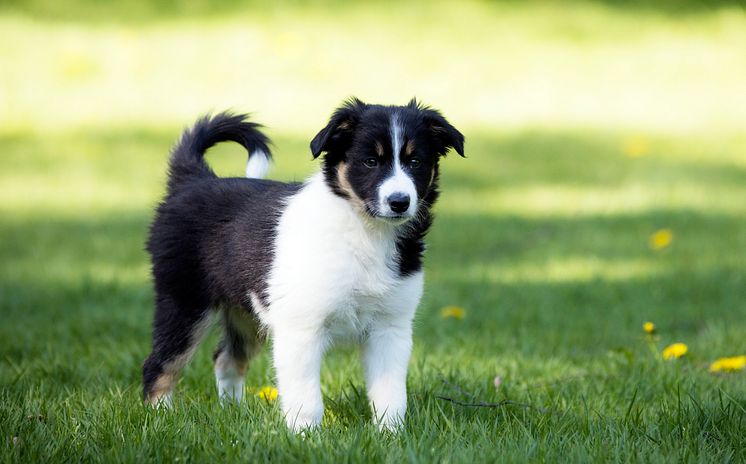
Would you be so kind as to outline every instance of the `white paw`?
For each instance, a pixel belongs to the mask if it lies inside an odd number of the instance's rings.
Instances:
[[[217,385],[219,400],[220,398],[221,405],[225,405],[235,403],[240,403],[243,398],[245,388],[243,378],[230,378],[226,379],[218,379]]]
[[[302,433],[306,430],[318,427],[321,423],[323,415],[323,407],[321,408],[314,408],[314,410],[310,412],[305,408],[299,409],[295,408],[285,411],[285,418],[288,426],[294,433]]]

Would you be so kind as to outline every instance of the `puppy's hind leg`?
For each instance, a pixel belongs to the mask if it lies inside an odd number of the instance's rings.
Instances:
[[[240,402],[244,395],[245,375],[248,364],[253,356],[260,349],[262,338],[259,332],[259,324],[255,317],[242,307],[230,307],[222,310],[223,336],[214,354],[214,366],[219,399],[223,402],[233,401]]]
[[[157,406],[161,405],[170,406],[173,389],[181,371],[192,356],[198,345],[209,328],[212,318],[209,310],[177,304],[176,300],[170,295],[157,294],[156,309],[153,327],[153,349],[143,366],[143,395],[145,403]]]

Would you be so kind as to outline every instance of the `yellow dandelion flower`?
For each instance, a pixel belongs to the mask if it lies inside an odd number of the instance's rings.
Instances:
[[[640,136],[632,136],[625,139],[622,145],[622,150],[625,155],[629,157],[634,158],[645,156],[649,153],[649,144],[648,140],[644,137]]]
[[[644,321],[643,328],[644,332],[648,334],[652,334],[655,332],[656,328],[654,323],[649,321],[645,322]]]
[[[278,396],[278,391],[276,388],[269,386],[263,386],[257,394],[258,398],[268,401],[275,401]]]
[[[710,365],[709,370],[711,372],[734,372],[739,370],[743,370],[746,366],[746,355],[739,356],[719,358]]]
[[[463,320],[465,316],[465,311],[463,308],[455,306],[447,306],[442,308],[440,313],[442,318],[454,318],[459,320]]]
[[[683,343],[675,343],[670,345],[663,350],[662,355],[665,360],[670,360],[680,358],[685,355],[688,351],[688,346]]]
[[[649,239],[649,247],[654,250],[659,250],[669,247],[673,240],[673,232],[667,228],[657,230],[651,235]]]

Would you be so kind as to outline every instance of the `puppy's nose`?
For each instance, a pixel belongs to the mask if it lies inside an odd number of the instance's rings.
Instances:
[[[410,198],[408,194],[400,192],[395,192],[388,197],[388,202],[389,206],[393,212],[397,213],[401,213],[406,212],[408,208],[410,203]]]

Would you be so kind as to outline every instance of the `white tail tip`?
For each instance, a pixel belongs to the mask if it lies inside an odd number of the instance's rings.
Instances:
[[[261,150],[256,150],[249,155],[249,157],[246,168],[246,177],[260,179],[264,178],[268,171],[269,170],[270,160],[267,154]]]

